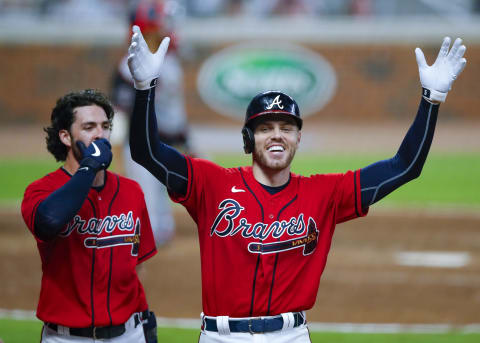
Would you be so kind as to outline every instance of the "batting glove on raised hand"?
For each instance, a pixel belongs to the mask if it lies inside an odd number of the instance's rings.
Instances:
[[[165,36],[155,54],[151,53],[138,26],[133,26],[132,30],[133,32],[130,46],[128,50],[129,55],[128,58],[128,65],[132,76],[134,80],[134,87],[139,90],[145,90],[155,86],[157,77],[159,76],[165,55],[169,46],[170,38]]]
[[[415,50],[416,58],[419,69],[420,81],[423,88],[422,95],[428,100],[433,101],[444,102],[448,92],[451,88],[453,82],[460,74],[463,70],[466,64],[466,60],[463,56],[466,50],[460,38],[456,39],[452,47],[449,51],[451,41],[449,37],[445,37],[436,60],[432,66],[428,66],[423,53],[421,49],[417,47]]]
[[[108,140],[103,138],[93,141],[87,148],[83,142],[79,141],[76,142],[77,146],[80,150],[82,154],[82,159],[80,162],[80,166],[79,171],[83,168],[86,170],[92,170],[96,173],[100,170],[108,168],[112,160],[111,146]]]

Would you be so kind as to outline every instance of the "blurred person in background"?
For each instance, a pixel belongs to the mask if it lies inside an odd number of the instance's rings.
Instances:
[[[175,22],[181,14],[182,9],[178,2],[158,0],[139,0],[132,3],[130,14],[130,28],[134,25],[139,26],[144,33],[146,40],[150,46],[158,46],[163,38],[167,36],[172,37],[172,45],[165,57],[165,69],[158,81],[155,103],[157,118],[159,124],[158,137],[162,140],[184,152],[189,152],[187,118],[184,101],[183,71],[177,52],[177,47],[174,29]],[[132,78],[127,65],[127,55],[125,55],[119,63],[113,77],[111,97],[118,120],[114,123],[122,128],[123,134],[113,138],[113,144],[120,142],[123,153],[123,170],[127,176],[137,181],[143,189],[157,246],[166,245],[174,236],[175,224],[170,201],[167,194],[165,186],[161,183],[145,169],[131,159],[127,136],[128,124],[123,124],[128,121],[134,106],[135,91]]]

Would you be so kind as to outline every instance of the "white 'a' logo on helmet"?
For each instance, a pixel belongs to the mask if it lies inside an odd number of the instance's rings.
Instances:
[[[284,107],[285,106],[281,105],[282,102],[279,97],[281,96],[279,95],[277,95],[271,104],[265,108],[269,110],[273,108],[274,105],[277,105],[279,109],[283,109]]]

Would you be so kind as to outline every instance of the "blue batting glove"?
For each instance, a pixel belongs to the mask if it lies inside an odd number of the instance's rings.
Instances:
[[[86,170],[93,170],[95,173],[102,169],[106,170],[109,166],[112,160],[111,146],[108,140],[103,138],[93,141],[87,148],[83,142],[79,141],[76,142],[77,146],[80,150],[82,154],[82,159],[80,162],[80,166],[79,170],[86,167]]]

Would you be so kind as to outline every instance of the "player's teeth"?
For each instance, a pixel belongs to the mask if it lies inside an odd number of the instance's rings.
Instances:
[[[279,146],[272,146],[267,149],[270,151],[280,151],[280,152],[284,150],[283,147]]]

